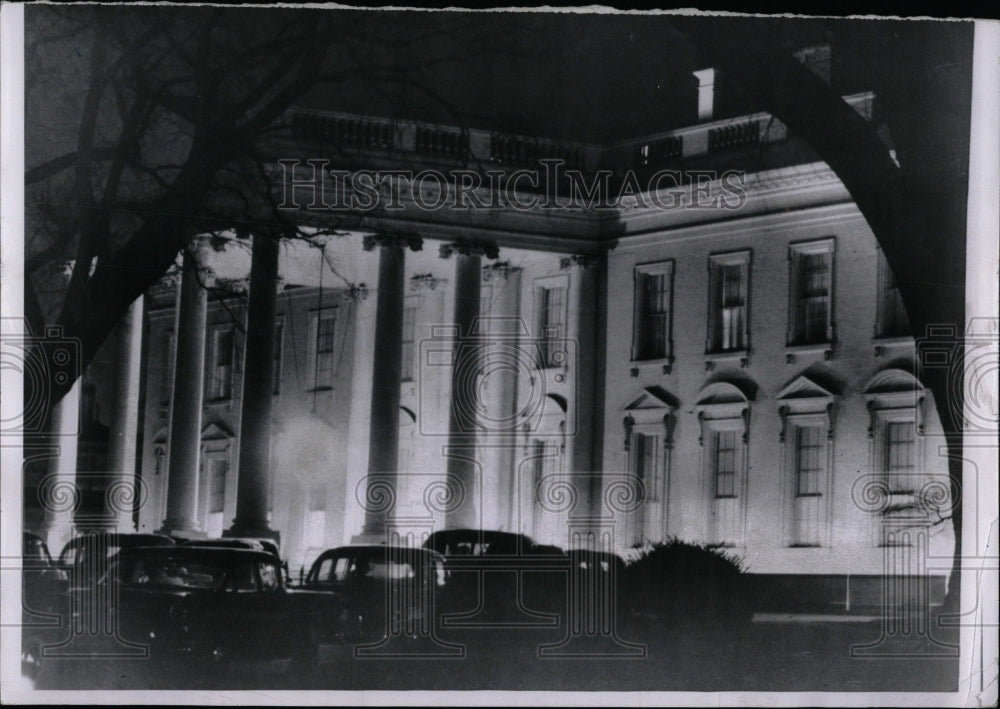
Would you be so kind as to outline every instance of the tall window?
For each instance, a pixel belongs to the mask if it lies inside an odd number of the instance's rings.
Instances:
[[[234,356],[234,332],[232,327],[225,327],[215,329],[213,336],[213,345],[211,362],[210,383],[208,397],[215,400],[231,398]]]
[[[228,471],[228,464],[226,460],[217,458],[209,460],[210,477],[209,510],[210,514],[220,513],[224,512],[226,475]]]
[[[797,428],[795,453],[796,457],[796,496],[813,496],[822,494],[820,485],[823,466],[821,457],[823,448],[821,435],[823,430],[817,426],[805,426]]]
[[[326,502],[326,487],[318,486],[312,489],[308,504],[308,510],[305,520],[304,539],[306,548],[321,548],[325,546]]]
[[[154,448],[155,464],[154,474],[159,475],[166,472],[167,458],[166,449],[164,445],[159,445]]]
[[[539,328],[538,332],[541,363],[543,367],[560,367],[564,365],[566,355],[563,342],[565,335],[564,329],[565,321],[565,298],[566,290],[565,286],[555,286],[553,287],[541,287],[538,291]]]
[[[558,462],[559,448],[557,442],[540,439],[533,439],[531,445],[531,452],[533,457],[532,466],[532,498],[534,502],[533,525],[533,532],[536,537],[544,536],[544,528],[542,519],[545,508],[543,502],[545,493],[540,484],[546,476],[552,475],[558,470]]]
[[[633,464],[633,473],[642,484],[645,490],[645,499],[651,501],[658,500],[660,495],[661,480],[659,458],[660,460],[660,436],[651,434],[633,433],[631,449]]]
[[[736,498],[737,450],[737,430],[723,430],[714,432],[713,475],[715,483],[715,498]]]
[[[273,385],[272,392],[275,396],[280,393],[281,386],[283,343],[284,325],[283,320],[279,320],[276,324],[275,328],[273,358]]]
[[[808,425],[795,427],[794,446],[794,488],[792,542],[792,546],[821,546],[824,520],[823,495],[826,461],[823,427]]]
[[[833,336],[832,323],[833,276],[833,239],[791,246],[791,265],[790,344],[803,345],[831,342]]]
[[[417,309],[417,305],[409,305],[404,308],[403,315],[402,332],[401,381],[412,381],[414,377],[414,366],[415,328]]]
[[[635,296],[633,332],[633,361],[652,360],[671,357],[671,321],[673,261],[638,266],[634,275],[635,289]]]
[[[885,461],[884,466],[890,493],[897,494],[907,494],[912,493],[915,487],[914,483],[915,463],[915,425],[913,421],[890,421],[886,423],[884,457]]]
[[[710,315],[708,345],[708,352],[741,351],[747,349],[748,329],[748,300],[750,251],[736,253],[713,255],[710,259],[710,296],[709,311]]]
[[[917,498],[916,492],[932,473],[925,466],[923,427],[926,389],[911,372],[897,368],[888,368],[877,373],[866,385],[864,393],[869,413],[870,464],[874,474],[868,484],[877,485],[881,493],[885,493],[884,507],[876,518],[879,544],[885,546],[910,545],[909,534],[898,534],[916,525],[933,523],[927,513],[927,505]]]
[[[161,393],[161,402],[165,404],[169,403],[171,399],[173,386],[175,362],[176,336],[172,328],[165,335],[165,341],[166,349],[165,354],[166,360],[162,370]]]
[[[208,490],[206,532],[209,537],[218,537],[222,534],[224,523],[226,480],[229,468],[228,460],[225,455],[217,453],[206,457],[206,472],[208,476]]]
[[[878,264],[878,281],[879,295],[877,333],[879,337],[903,337],[911,334],[908,316],[896,281],[883,252],[879,249]]]
[[[310,361],[311,380],[313,389],[329,389],[333,386],[336,324],[336,310],[331,308],[313,313],[311,323],[311,338],[312,345]]]

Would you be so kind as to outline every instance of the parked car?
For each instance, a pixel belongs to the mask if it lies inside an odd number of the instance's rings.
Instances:
[[[448,576],[443,556],[431,550],[380,545],[351,545],[325,551],[314,562],[302,585],[302,589],[337,594],[344,604],[344,613],[334,624],[329,617],[322,627],[321,641],[353,644],[377,642],[390,636],[411,637],[429,637],[437,611],[447,600]]]
[[[37,674],[42,660],[41,648],[45,643],[57,641],[61,636],[64,603],[68,582],[67,574],[58,567],[51,556],[46,541],[36,534],[24,530],[22,538],[22,639],[21,653],[22,673],[32,678]]]
[[[92,588],[79,589],[77,593],[107,593],[106,585],[115,584],[111,597],[117,599],[112,609],[120,637],[126,642],[148,646],[152,663],[159,668],[185,668],[186,672],[224,673],[234,668],[287,669],[293,663],[310,666],[316,659],[316,646],[312,631],[317,615],[330,612],[331,603],[327,600],[325,610],[314,605],[315,595],[290,593],[284,584],[279,561],[269,552],[247,549],[178,545],[125,548],[116,556],[108,573]]]
[[[576,605],[575,611],[578,618],[589,617],[588,614],[601,617],[601,622],[607,622],[612,615],[620,619],[625,612],[625,603],[623,585],[626,569],[626,563],[622,557],[612,552],[578,548],[567,551],[571,566],[570,581],[570,597]]]
[[[266,551],[280,558],[279,548],[273,540],[267,539],[239,537],[225,537],[221,538],[187,539],[177,540],[177,544],[187,546],[213,547],[220,548],[242,548]]]
[[[453,589],[451,611],[443,621],[445,626],[471,624],[556,625],[559,619],[554,615],[564,612],[570,559],[559,547],[538,544],[526,535],[500,531],[469,529],[452,529],[432,533],[424,543],[424,547],[438,552],[445,557]]]
[[[107,572],[112,557],[123,549],[138,547],[173,546],[176,542],[168,536],[153,534],[97,531],[84,534],[71,539],[63,548],[59,556],[58,565],[68,575],[70,583],[73,587],[92,584]]]

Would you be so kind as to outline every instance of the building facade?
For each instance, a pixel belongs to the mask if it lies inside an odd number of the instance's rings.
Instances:
[[[469,526],[516,531],[565,547],[595,540],[618,551],[672,538],[719,547],[742,557],[750,574],[799,585],[812,600],[845,608],[876,603],[886,574],[915,578],[940,599],[953,555],[947,462],[934,399],[914,375],[915,339],[874,235],[835,174],[766,113],[715,121],[699,95],[700,124],[619,144],[579,145],[417,124],[376,131],[388,122],[313,110],[292,112],[289,139],[274,154],[308,158],[328,138],[356,145],[355,158],[377,168],[394,164],[386,146],[412,151],[428,169],[449,166],[465,153],[494,164],[510,179],[518,166],[551,155],[592,175],[606,169],[619,198],[615,204],[554,209],[536,198],[554,184],[526,191],[506,182],[507,208],[428,211],[426,201],[455,196],[458,183],[410,184],[399,212],[379,215],[368,227],[283,246],[276,270],[269,404],[251,410],[270,420],[266,487],[253,487],[293,569],[308,565],[324,548],[391,533],[415,543],[433,529]],[[244,386],[262,370],[248,368],[248,245],[234,237],[226,245],[199,249],[202,296],[185,296],[185,276],[174,274],[146,296],[139,478],[148,495],[138,512],[138,530],[221,536],[239,515]],[[318,188],[315,167],[278,160],[300,222],[321,229],[330,211],[310,209]],[[177,430],[198,423],[181,485]],[[846,99],[871,121],[875,96],[861,93]],[[180,497],[187,516],[180,528],[170,505]],[[492,186],[470,190],[488,203]]]

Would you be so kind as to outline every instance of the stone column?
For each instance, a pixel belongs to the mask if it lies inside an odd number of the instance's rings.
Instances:
[[[200,273],[198,260],[189,249],[185,253],[175,325],[176,339],[176,357],[173,394],[171,398],[168,459],[167,515],[160,529],[160,533],[198,536],[202,534],[198,518],[198,501],[201,423],[202,419],[207,312],[207,292],[201,283],[208,277],[207,268]]]
[[[568,446],[569,458],[567,467],[581,500],[588,500],[591,504],[577,506],[578,512],[589,515],[595,511],[590,507],[599,496],[600,477],[596,470],[602,465],[602,444],[604,401],[603,390],[604,328],[605,322],[601,310],[606,270],[606,258],[579,255],[563,259],[560,266],[571,270],[572,308],[567,336],[576,344],[576,362],[570,362],[570,367],[576,366],[576,372],[569,373],[575,386],[571,395],[574,403],[569,406],[567,427],[574,433]]]
[[[58,555],[64,546],[73,536],[73,514],[79,494],[76,483],[77,444],[80,426],[80,409],[81,375],[52,410],[51,433],[53,442],[58,448],[58,452],[51,462],[48,473],[40,491],[44,514],[44,527],[46,542],[53,555]]]
[[[108,469],[118,482],[132,490],[132,494],[114,498],[129,501],[142,501],[146,497],[139,493],[135,466],[142,345],[143,313],[143,296],[139,296],[131,305],[119,323],[117,335],[117,370],[112,408],[108,463]],[[112,509],[105,510],[114,521],[114,528],[120,532],[135,532],[132,509],[112,504]]]
[[[487,398],[481,443],[487,449],[482,452],[488,474],[483,481],[482,498],[492,501],[482,512],[483,527],[512,530],[516,525],[516,519],[512,512],[514,489],[516,456],[519,438],[517,407],[517,392],[519,377],[527,366],[534,366],[521,356],[520,341],[528,334],[519,315],[521,285],[520,281],[521,269],[506,263],[498,263],[483,268],[483,282],[493,284],[493,304],[484,327],[488,329],[490,342],[482,354]]]
[[[267,517],[269,508],[270,486],[271,416],[273,392],[275,329],[280,241],[278,234],[254,233],[249,290],[246,339],[240,425],[236,512],[232,527],[224,532],[223,536],[276,538],[278,533],[270,528]]]
[[[386,525],[396,501],[396,476],[398,464],[400,391],[405,280],[405,247],[420,250],[421,242],[416,236],[408,239],[391,236],[370,236],[365,238],[364,249],[371,250],[377,246],[380,250],[378,275],[375,332],[375,352],[372,375],[371,419],[368,466],[363,503],[365,508],[365,525],[356,541],[384,542],[386,538]]]
[[[476,462],[477,410],[479,406],[477,380],[482,371],[480,333],[473,330],[479,313],[481,295],[482,255],[497,258],[496,246],[460,242],[441,246],[441,254],[446,258],[455,253],[456,263],[454,318],[455,336],[452,363],[452,378],[447,451],[447,474],[458,495],[453,506],[448,512],[446,524],[447,528],[475,528],[480,521],[477,500],[479,496],[478,466]]]

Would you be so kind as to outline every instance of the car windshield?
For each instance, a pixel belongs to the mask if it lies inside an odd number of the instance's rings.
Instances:
[[[216,565],[172,558],[130,559],[122,573],[122,579],[127,585],[216,590],[221,588],[226,576],[227,568]]]
[[[358,556],[360,557],[342,557],[337,560],[333,570],[333,580],[341,582],[364,578],[383,581],[410,578],[415,575],[413,567],[408,563],[376,557]]]
[[[23,550],[23,557],[25,561],[48,566],[52,563],[46,544],[43,540],[35,538],[26,537],[24,541]]]
[[[387,558],[383,555],[354,554],[356,555],[335,555],[324,557],[311,572],[309,582],[347,584],[366,581],[392,581],[416,578],[419,572],[417,559],[403,558]]]
[[[131,586],[176,589],[211,590],[223,590],[240,593],[261,591],[265,592],[276,591],[280,588],[280,576],[277,566],[269,561],[262,561],[258,559],[240,560],[233,563],[215,563],[195,558],[171,557],[125,559],[119,572],[119,576],[124,584]]]

